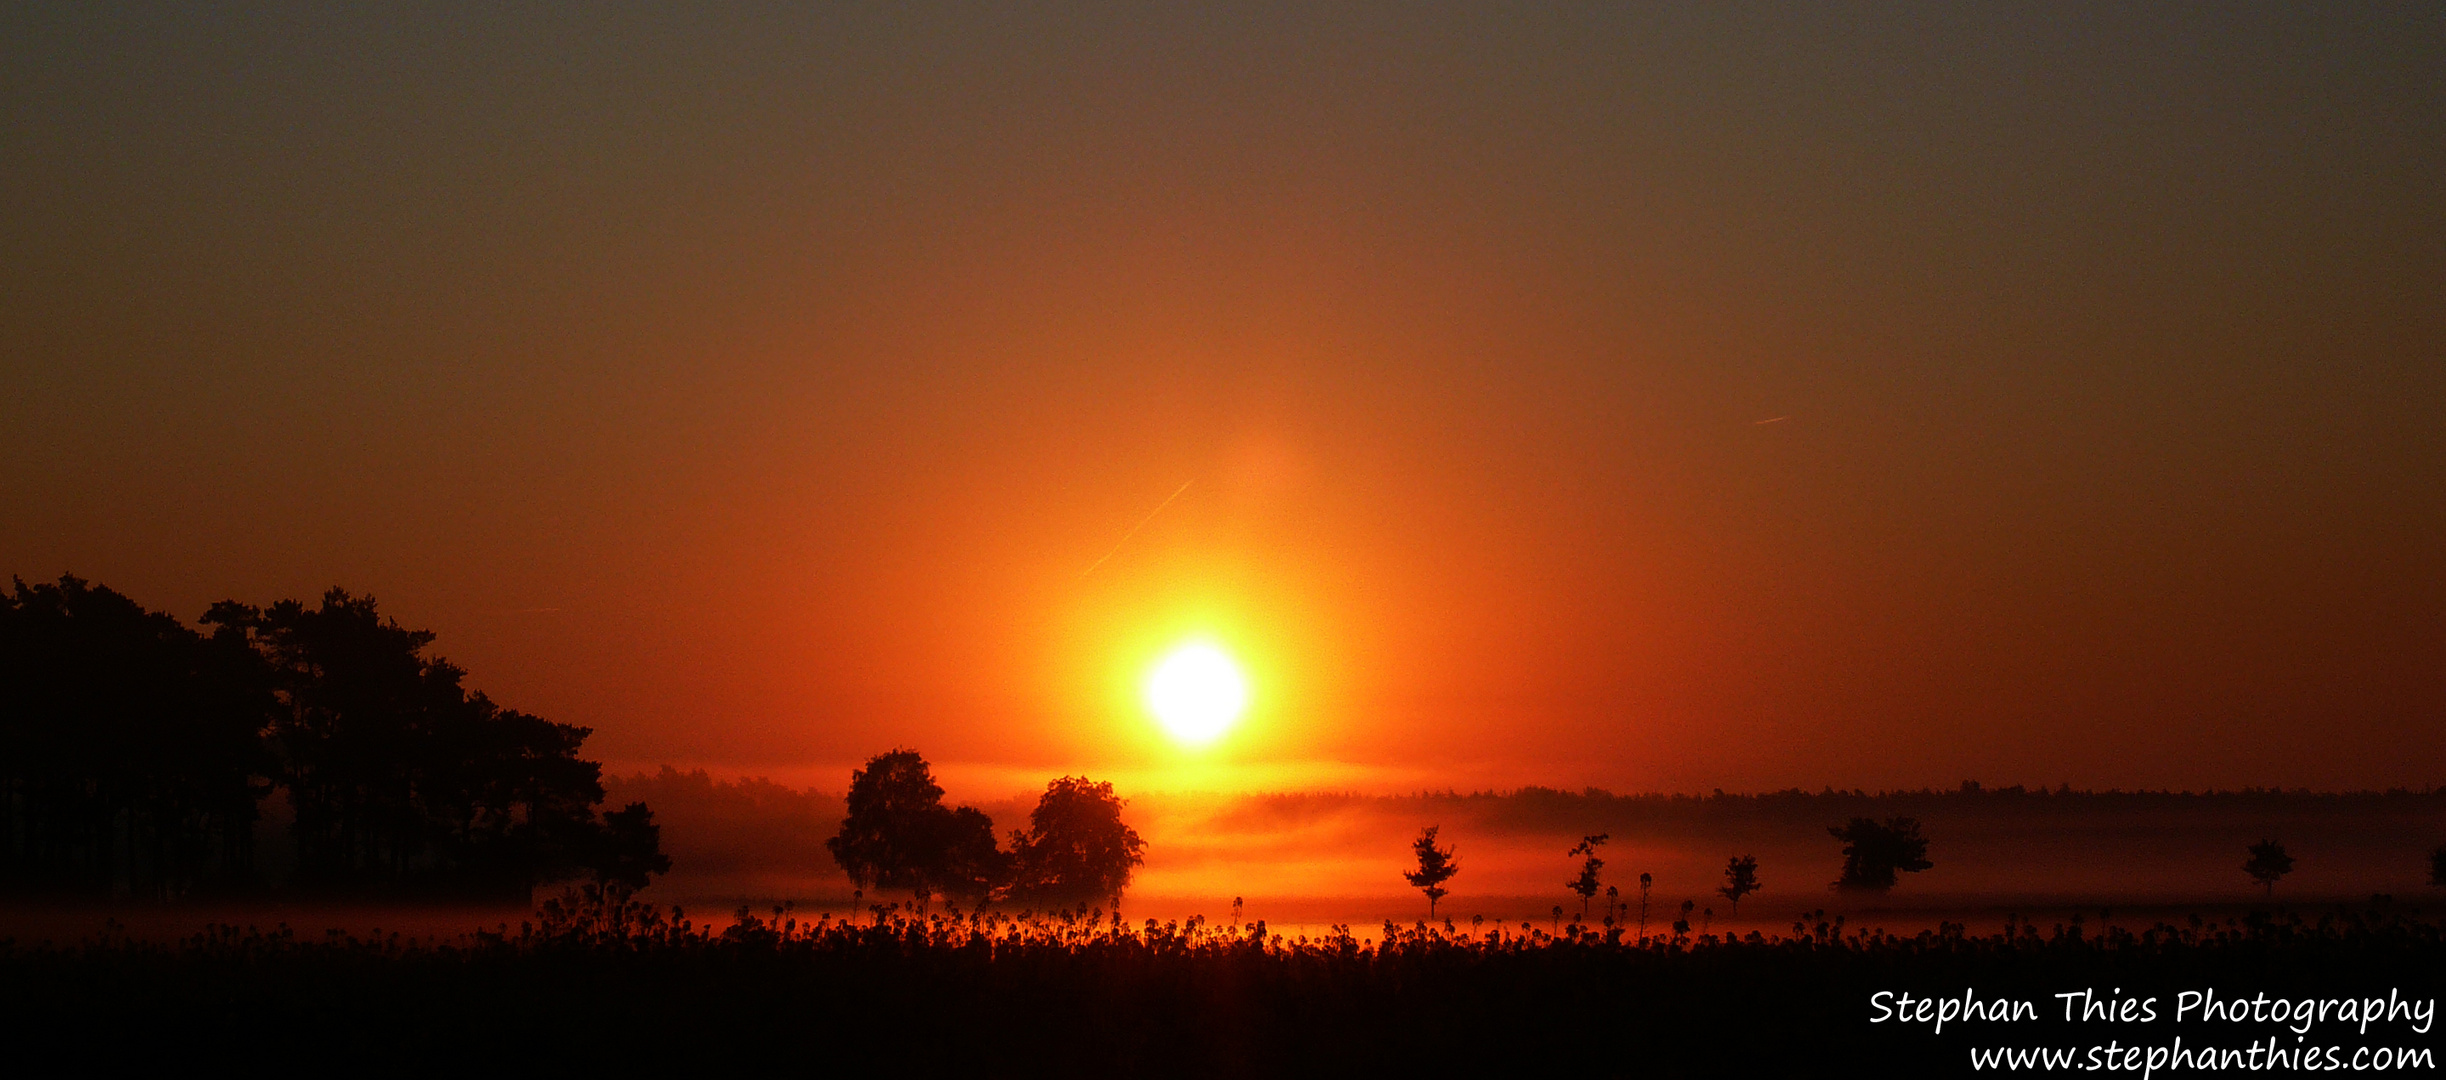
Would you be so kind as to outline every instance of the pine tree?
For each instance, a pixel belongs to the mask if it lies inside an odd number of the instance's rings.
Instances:
[[[1403,874],[1409,884],[1422,890],[1430,902],[1430,920],[1434,920],[1436,902],[1449,893],[1441,884],[1452,878],[1460,869],[1453,849],[1435,845],[1439,826],[1427,826],[1413,843],[1412,848],[1418,864],[1418,871]]]

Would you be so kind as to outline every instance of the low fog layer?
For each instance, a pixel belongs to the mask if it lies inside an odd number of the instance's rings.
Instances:
[[[1504,793],[1145,795],[1130,797],[1126,819],[1147,841],[1146,859],[1128,895],[1133,912],[1227,915],[1232,897],[1245,898],[1249,916],[1288,920],[1368,919],[1422,905],[1398,875],[1410,865],[1409,841],[1430,824],[1457,850],[1462,869],[1442,910],[1466,919],[1473,911],[1515,919],[1575,900],[1563,887],[1579,864],[1564,853],[1584,835],[1606,833],[1604,881],[1634,895],[1639,873],[1652,874],[1654,909],[1669,912],[1684,899],[1724,909],[1715,892],[1729,857],[1754,854],[1765,889],[1743,909],[1771,919],[1813,907],[1985,906],[2029,902],[2100,904],[2231,904],[2258,899],[2262,891],[2241,869],[2248,845],[2267,838],[2283,843],[2298,863],[2276,887],[2277,900],[2362,899],[2381,893],[2412,899],[2428,891],[2429,853],[2446,841],[2446,791],[2332,794],[2262,791],[2208,793],[2030,791],[1967,786],[1955,791],[1881,794],[1790,791],[1757,795],[1622,795],[1529,788]],[[654,807],[675,869],[653,892],[668,901],[797,901],[845,908],[852,887],[823,847],[843,816],[841,796],[757,779],[727,780],[667,769],[609,781],[612,803],[643,799]],[[1885,898],[1838,897],[1828,889],[1841,870],[1841,845],[1826,830],[1855,817],[1912,816],[1922,824],[1933,869],[1908,876]],[[1032,796],[978,803],[1003,834],[1023,825]]]

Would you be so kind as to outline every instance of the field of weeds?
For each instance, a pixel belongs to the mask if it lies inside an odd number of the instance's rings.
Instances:
[[[714,929],[672,909],[593,891],[549,902],[527,925],[445,941],[217,927],[174,944],[112,936],[68,946],[0,947],[0,1006],[19,1040],[71,1047],[98,1068],[241,1057],[350,1073],[427,1072],[436,1068],[708,1071],[786,1066],[796,1073],[1203,1075],[1516,1075],[1547,1068],[1599,1076],[1950,1074],[1966,1070],[1964,1048],[1998,1040],[2080,1042],[2103,1033],[2059,1022],[2057,994],[2093,987],[2100,999],[2211,988],[2230,994],[2436,994],[2446,942],[2438,922],[2386,907],[2187,921],[2140,930],[2017,925],[1983,936],[1953,924],[1907,937],[1845,928],[1839,919],[1805,917],[1780,934],[1639,936],[1618,927],[1383,925],[1368,941],[1347,931],[1287,938],[1262,924],[1122,923],[1097,911],[1034,915],[882,912],[852,920],[739,910]],[[1870,996],[1880,991],[2035,1001],[2037,1023],[1871,1024]],[[2159,1025],[2145,1034],[2201,1036],[2197,1028]]]

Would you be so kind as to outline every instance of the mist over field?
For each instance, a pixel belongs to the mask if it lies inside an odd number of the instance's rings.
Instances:
[[[1243,898],[1247,917],[1286,923],[1371,922],[1423,918],[1425,903],[1399,879],[1421,826],[1437,825],[1463,865],[1442,914],[1544,922],[1555,903],[1578,909],[1563,884],[1579,864],[1564,852],[1586,834],[1606,833],[1604,880],[1635,901],[1637,875],[1652,874],[1651,917],[1660,928],[1685,898],[1729,921],[1729,906],[1715,893],[1731,856],[1756,855],[1765,889],[1743,905],[1741,925],[1781,925],[1797,911],[1825,908],[1908,920],[1928,912],[2249,904],[2263,892],[2241,869],[2248,844],[2275,838],[2298,859],[2275,893],[2282,902],[2363,900],[2385,893],[2412,903],[2427,894],[2428,853],[2446,840],[2446,792],[2081,792],[1966,787],[1952,791],[1657,795],[1529,788],[1497,793],[1129,793],[1127,820],[1147,841],[1146,859],[1123,902],[1132,915],[1228,917],[1232,897]],[[846,910],[852,886],[823,848],[843,814],[840,795],[753,778],[726,780],[671,769],[610,780],[611,798],[654,804],[674,866],[653,894],[679,902],[796,900],[804,907]],[[1841,844],[1826,831],[1852,818],[1900,816],[1922,822],[1933,867],[1878,898],[1831,891],[1842,864]],[[975,802],[1004,831],[1024,825],[1030,797]],[[867,902],[908,899],[881,892]]]

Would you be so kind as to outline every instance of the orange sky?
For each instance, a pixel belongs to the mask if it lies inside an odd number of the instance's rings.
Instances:
[[[2446,741],[2446,102],[2435,13],[1767,8],[1668,13],[1347,7],[1007,10],[914,5],[883,12],[711,16],[617,5],[561,14],[302,7],[213,16],[9,8],[0,25],[0,572],[86,575],[191,618],[212,600],[370,591],[504,703],[591,727],[606,760],[819,777],[898,744],[978,779],[1090,770],[1161,786],[1601,784],[1625,790],[2007,783],[2342,786],[2436,783]],[[1194,762],[1156,740],[1127,685],[1164,643],[1193,632],[1229,641],[1257,681],[1250,723]]]

